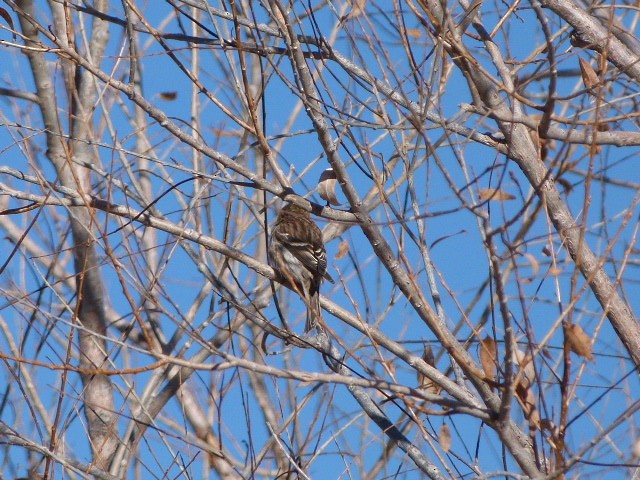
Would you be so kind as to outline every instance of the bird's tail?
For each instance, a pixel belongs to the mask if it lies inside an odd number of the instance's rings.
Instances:
[[[305,333],[307,333],[314,329],[321,331],[322,327],[321,316],[320,298],[319,291],[317,290],[310,294],[310,300],[307,306],[307,315],[305,327]]]

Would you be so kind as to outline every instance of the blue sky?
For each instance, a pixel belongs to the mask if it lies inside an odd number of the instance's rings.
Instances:
[[[476,217],[460,206],[445,173],[468,202],[486,188],[499,188],[516,198],[479,207],[495,229],[519,213],[531,191],[517,166],[493,150],[453,135],[426,159],[424,141],[411,135],[411,128],[386,129],[373,122],[378,99],[350,79],[334,62],[326,62],[319,88],[336,123],[335,137],[341,136],[340,154],[362,197],[374,186],[361,169],[367,160],[380,168],[391,165],[398,144],[408,141],[407,163],[390,168],[391,179],[398,178],[410,162],[417,162],[412,176],[419,213],[425,217],[426,236],[448,326],[461,325],[456,335],[462,342],[472,335],[471,325],[494,321],[498,339],[505,333],[497,312],[485,318],[490,291],[477,292],[490,273]],[[292,413],[290,402],[313,398],[282,438],[294,437],[293,430],[318,432],[322,454],[309,470],[314,478],[356,478],[352,452],[366,452],[365,464],[375,462],[386,440],[378,428],[366,419],[343,385],[315,386],[266,377],[266,388],[279,400],[283,419]],[[327,244],[330,272],[339,282],[322,287],[324,294],[416,352],[436,338],[401,297],[361,231],[355,227]],[[633,368],[592,295],[584,294],[572,317],[591,335],[597,332],[596,363],[586,363],[574,356],[574,373],[582,371],[570,418],[577,417],[566,439],[572,453],[611,421],[639,394],[635,374],[618,384]],[[535,341],[541,341],[568,302],[574,268],[544,216],[538,217],[515,257],[523,278],[517,285],[512,276],[506,289],[518,339],[524,343],[525,323]],[[581,219],[585,198],[589,199],[586,240],[598,254],[605,251],[637,192],[631,187],[586,183],[580,171],[591,169],[633,186],[640,182],[640,174],[634,163],[635,150],[609,147],[590,158],[586,149],[557,143],[548,158],[561,157],[564,148],[573,148],[574,168],[563,175],[566,200],[575,216]],[[305,174],[294,186],[296,193],[322,202],[312,190],[328,163],[308,117],[301,111],[290,129],[285,129],[299,100],[264,62],[269,75],[265,97],[265,132],[285,173]],[[188,383],[209,408],[215,430],[238,458],[251,458],[269,437],[245,371],[230,370],[223,372],[200,372]],[[420,101],[404,50],[378,10],[372,6],[370,17],[347,20],[334,47],[376,76],[395,75],[410,98]],[[142,477],[177,478],[181,470],[171,460],[177,456],[194,479],[200,475],[203,452],[190,443],[180,405],[175,400],[165,408],[157,426],[165,435],[150,430],[140,452]],[[163,260],[160,326],[167,338],[186,327],[178,325],[204,285],[204,278],[175,238],[158,233],[157,252]],[[148,165],[159,210],[176,223],[186,216],[183,200],[193,194],[194,182],[190,182],[161,197],[171,185],[188,178],[192,151],[150,120],[146,134],[154,148]],[[185,129],[191,118],[191,83],[158,46],[141,36],[143,94]],[[452,428],[453,444],[447,462],[463,475],[470,473],[462,462],[478,463],[483,473],[501,469],[501,446],[490,429],[465,415],[422,418],[427,432],[435,436],[444,422]],[[0,164],[33,173],[36,164],[51,182],[56,176],[46,159],[41,132],[26,147],[16,123],[41,128],[37,108],[25,102],[3,99],[0,132]],[[127,172],[114,149],[114,137],[127,149],[135,149],[130,103],[110,100],[96,109],[96,128],[103,132],[98,154],[103,167],[116,179],[128,183]],[[351,350],[347,363],[358,374],[391,380],[380,359],[390,361],[396,382],[415,387],[415,372],[386,353],[380,353],[366,337],[326,313],[325,320]],[[229,199],[232,215],[239,215],[255,202],[252,189],[237,191],[219,181],[210,184],[210,209],[195,211],[205,223],[206,234],[222,239]],[[244,146],[237,134],[239,127],[201,94],[201,134],[209,145],[234,158]],[[199,78],[208,90],[238,111],[232,78],[223,70],[238,59],[235,52],[205,47]],[[525,60],[541,39],[533,14],[523,7],[495,41],[515,60]],[[26,339],[26,351],[43,362],[61,362],[60,342],[51,337],[40,352],[35,349],[47,328],[42,319],[51,317],[52,336],[65,338],[69,315],[60,307],[41,316]],[[91,460],[81,415],[79,377],[72,375],[62,411],[68,430],[65,438],[80,461]],[[543,378],[546,417],[557,419],[559,394],[553,376],[561,371],[562,334],[557,330],[536,362]],[[398,223],[389,224],[388,211],[380,207],[372,213],[389,242],[402,241],[407,264],[429,296],[425,260]],[[19,285],[33,302],[44,280],[35,258],[17,255],[1,276],[7,303],[11,284]],[[130,238],[114,233],[107,241],[126,271],[127,287],[141,296],[144,251]],[[636,415],[591,453],[593,461],[612,463],[621,461],[631,442]],[[33,82],[26,72],[26,60],[6,45],[0,52],[0,63],[14,66],[0,75],[0,86],[33,92]],[[436,108],[448,120],[472,100],[465,81],[455,67]],[[60,249],[54,235],[64,224],[64,211],[50,209],[30,231],[51,255]],[[103,273],[112,307],[126,319],[134,318],[110,259],[103,253]],[[266,357],[266,364],[326,373],[327,369],[316,351]],[[104,70],[118,64],[115,75],[126,79],[128,67],[121,28],[113,27]],[[261,247],[257,222],[233,232],[229,243],[254,256]],[[49,408],[56,404],[60,379],[47,370],[35,368],[33,374]],[[637,212],[612,250],[608,272],[614,274],[635,234]],[[141,392],[153,373],[142,373],[125,381],[115,378],[123,417],[128,416],[127,387]],[[0,312],[17,339],[28,329],[24,308],[6,303]],[[419,234],[407,187],[399,189],[388,200],[405,215],[408,231]],[[31,417],[15,386],[9,393],[12,409],[4,408],[1,420],[10,425]],[[559,68],[568,72],[578,69],[578,58],[590,55],[569,47],[566,33],[558,43]],[[196,329],[227,308],[212,291],[189,327]],[[423,61],[423,80],[429,80],[435,54],[424,34],[411,45],[414,56]],[[248,340],[246,330],[224,349],[240,357],[260,356],[259,345]],[[557,115],[582,119],[596,104],[585,94]],[[627,297],[634,311],[638,311],[636,265],[630,264],[623,275]],[[280,298],[293,304],[288,323],[301,332],[305,308],[295,295],[282,293]],[[146,365],[151,359],[128,348],[114,348],[118,365]],[[245,266],[233,265],[240,285],[250,292],[260,280]],[[460,122],[481,132],[497,132],[494,122],[473,114]],[[390,460],[388,474],[398,471],[415,476],[413,463],[399,455]],[[10,449],[4,461],[23,476],[26,463],[21,450]],[[557,96],[566,97],[581,88],[578,76],[559,80]],[[144,12],[157,27],[171,10],[161,2]],[[502,255],[523,223],[519,219],[496,242]],[[185,333],[178,343],[187,359],[202,347]],[[370,48],[361,41],[363,33],[376,26],[384,44]],[[334,27],[335,15],[326,7],[315,16],[321,29]],[[225,326],[227,318],[223,313],[200,333],[206,339]],[[466,39],[491,74],[495,73],[481,43]],[[444,131],[436,125],[425,124],[424,136],[432,143],[440,140]],[[392,122],[404,120],[407,112],[386,102],[384,107]],[[503,12],[481,7],[486,27],[493,26]],[[544,247],[556,249],[561,273],[552,272]],[[406,434],[427,452],[431,450],[414,425]],[[404,424],[402,409],[385,403],[386,414]],[[603,113],[610,115],[630,110],[630,102],[620,101]],[[115,136],[100,121],[101,110],[108,107]],[[256,146],[236,159],[255,166]],[[439,368],[446,373],[449,361],[435,342]],[[24,189],[40,190],[4,176],[0,181]],[[272,304],[262,311],[271,322],[280,322]],[[277,63],[289,82],[293,80],[286,58]],[[112,200],[122,204],[129,200],[117,189],[111,190]],[[349,255],[336,259],[340,242],[349,244]],[[190,66],[190,51],[178,50],[177,57]],[[540,81],[528,91],[546,92],[547,82]],[[167,32],[179,31],[175,19],[162,28]],[[615,126],[630,130],[637,128],[631,119]],[[127,155],[134,172],[141,163],[138,157]],[[215,173],[216,167],[205,158],[205,173]],[[373,52],[388,55],[388,63],[379,63]],[[56,296],[45,288],[44,299],[56,303]],[[528,70],[534,70],[546,58],[541,54]],[[526,431],[526,423],[516,408],[515,418]],[[467,350],[477,358],[477,343],[471,342]],[[97,191],[104,195],[107,190],[96,176]],[[31,217],[13,217],[26,228]],[[176,92],[177,100],[162,99],[165,92]],[[7,364],[3,379],[14,383]],[[211,266],[217,254],[203,253]],[[36,428],[23,433],[39,440]],[[613,91],[623,91],[624,83],[613,83]],[[348,131],[340,121],[356,121]],[[49,54],[53,73],[58,59]],[[112,5],[113,14],[120,16],[120,6]],[[7,348],[6,338],[0,338],[0,347]],[[357,147],[369,155],[362,160]],[[598,467],[583,467],[588,474]],[[518,470],[510,460],[506,468]],[[11,200],[10,208],[23,203]],[[301,15],[304,5],[295,5]],[[307,19],[305,33],[312,29]]]

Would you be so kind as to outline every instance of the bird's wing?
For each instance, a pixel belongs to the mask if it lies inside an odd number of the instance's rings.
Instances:
[[[312,272],[317,273],[332,283],[335,283],[332,277],[326,271],[327,267],[326,254],[323,247],[312,248],[312,239],[293,239],[288,233],[274,232],[277,237],[286,247],[303,265],[306,268]]]

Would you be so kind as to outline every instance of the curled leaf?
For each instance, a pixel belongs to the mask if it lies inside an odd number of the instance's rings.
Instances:
[[[318,192],[321,198],[331,205],[341,205],[337,198],[336,192],[337,180],[336,174],[332,168],[327,168],[321,175],[319,179],[318,186]]]
[[[451,446],[451,434],[450,429],[447,424],[442,424],[438,436],[438,442],[446,454],[449,451]]]
[[[0,16],[9,24],[10,28],[13,32],[13,40],[15,41],[17,37],[15,32],[14,25],[13,21],[8,11],[3,8],[0,8]]]
[[[573,189],[574,188],[573,183],[561,177],[555,179],[556,183],[560,185],[562,187],[565,194],[570,194]]]
[[[433,367],[435,367],[435,356],[433,352],[433,350],[430,344],[425,344],[425,346],[423,350],[422,359],[428,364]]]
[[[526,387],[520,382],[516,387],[516,396],[522,408],[525,417],[529,422],[529,426],[531,431],[540,430],[541,426],[541,419],[535,403],[535,398],[533,391],[530,387]]]
[[[487,379],[491,381],[495,381],[498,362],[497,353],[497,346],[495,340],[487,335],[480,343],[479,357],[482,367]]]
[[[519,375],[520,377],[519,383],[523,385],[525,388],[529,388],[534,383],[536,375],[535,369],[532,360],[531,356],[527,354],[521,350],[518,349],[513,352],[513,356],[512,360],[515,365],[518,366],[522,373],[516,371],[516,375]]]
[[[479,189],[479,196],[481,200],[500,201],[512,200],[516,198],[516,197],[504,191],[499,189],[488,188],[486,189]]]
[[[441,392],[441,387],[430,379],[426,377],[418,371],[417,377],[418,383],[421,388],[425,390],[425,392],[430,393],[437,394]],[[432,348],[430,344],[426,344],[423,351],[422,358],[429,366],[435,367],[435,357]]]
[[[540,429],[541,423],[540,416],[535,401],[535,397],[532,389],[535,379],[535,370],[531,356],[520,350],[513,351],[513,362],[520,367],[520,371],[515,373],[519,379],[515,387],[516,397],[522,408],[525,417],[528,421],[530,430],[534,431]]]
[[[346,240],[342,240],[338,246],[338,251],[336,255],[335,254],[335,259],[340,259],[347,255],[348,252],[350,247],[348,242]]]
[[[597,85],[600,81],[597,74],[594,69],[589,62],[583,59],[584,58],[579,58],[579,63],[583,82],[586,88],[590,89]]]
[[[548,275],[553,276],[559,276],[562,272],[563,271],[561,268],[553,266],[551,266],[548,271]]]
[[[177,96],[177,92],[175,91],[167,91],[165,92],[161,92],[159,95],[162,100],[168,101],[172,101],[176,100]]]
[[[566,332],[566,337],[571,351],[581,357],[585,358],[589,361],[593,361],[592,346],[590,338],[579,325],[573,324],[567,327]]]

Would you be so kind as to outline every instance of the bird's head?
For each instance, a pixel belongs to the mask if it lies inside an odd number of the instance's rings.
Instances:
[[[309,212],[302,207],[293,203],[287,203],[282,207],[281,212],[297,215],[309,215]]]

